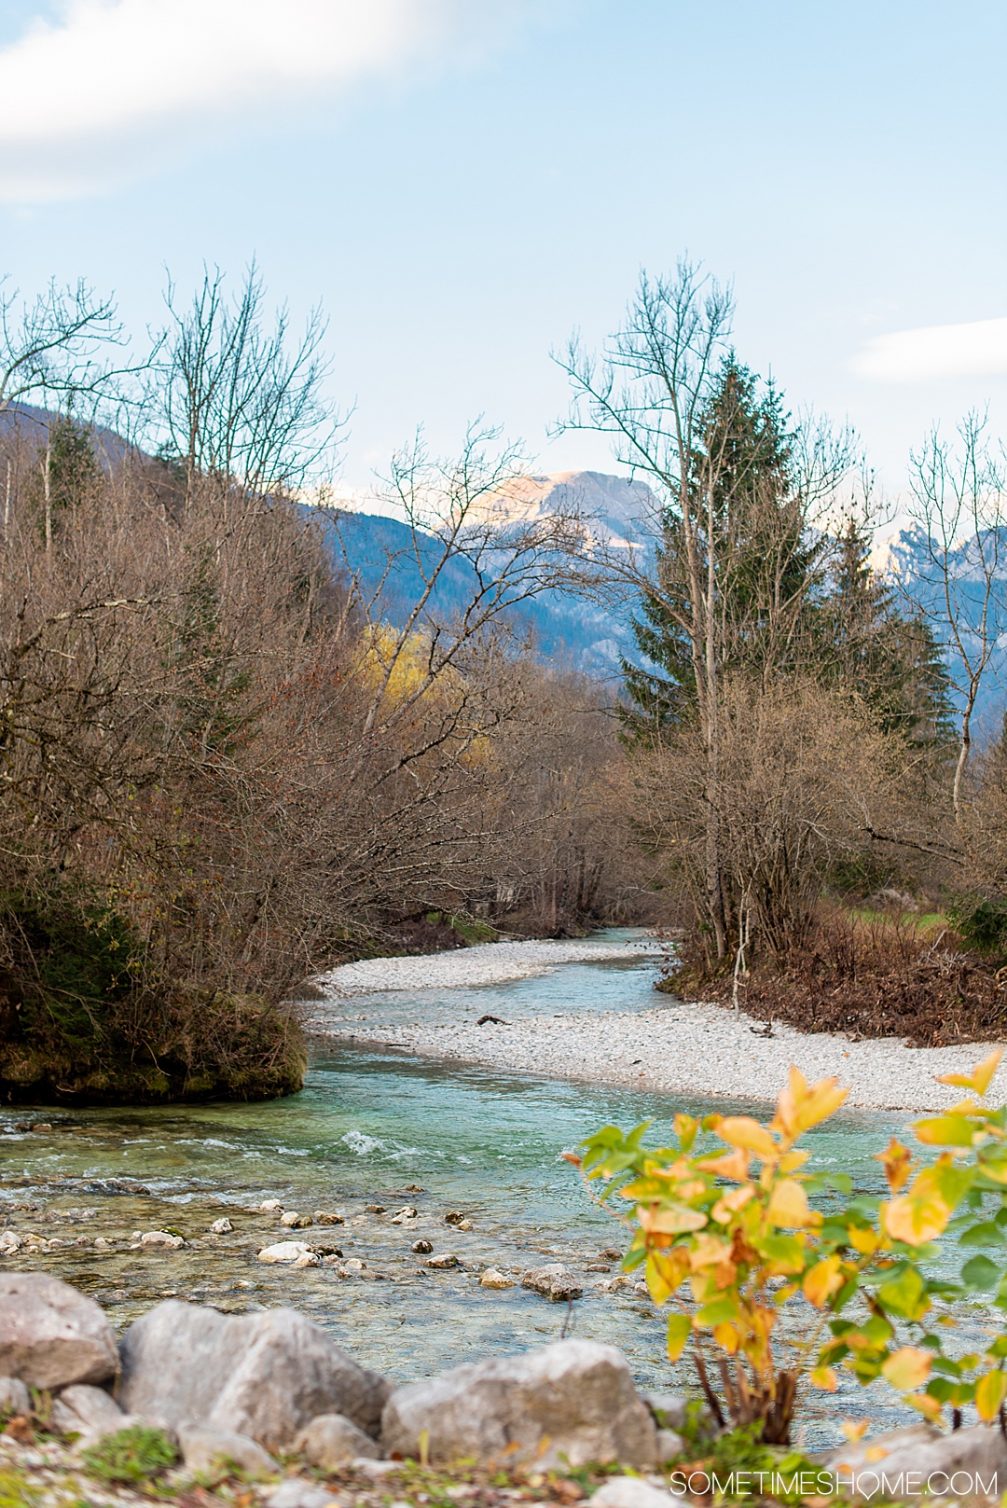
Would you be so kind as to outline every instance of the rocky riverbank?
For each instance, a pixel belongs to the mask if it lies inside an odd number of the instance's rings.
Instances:
[[[306,1007],[306,1029],[316,1038],[402,1052],[446,1062],[665,1093],[770,1102],[775,1099],[793,1062],[812,1080],[834,1075],[850,1088],[849,1106],[867,1109],[916,1111],[941,1108],[954,1103],[957,1091],[935,1083],[938,1075],[965,1071],[993,1045],[976,1043],[944,1048],[913,1048],[896,1039],[855,1040],[841,1035],[802,1032],[777,1024],[767,1031],[765,1023],[719,1005],[662,998],[663,1004],[637,1011],[546,1014],[509,1021],[480,1019],[472,1010],[453,1019],[445,1009],[417,1020],[368,1019],[366,991],[439,988],[448,1007],[452,988],[498,983],[513,976],[507,969],[536,971],[575,959],[547,951],[591,945],[530,943],[496,945],[429,957],[377,960],[339,970],[318,981],[326,997]],[[593,955],[598,960],[630,956],[625,943]],[[1007,1064],[1000,1069],[992,1092],[1007,1095]],[[495,961],[507,949],[521,950]]]
[[[291,1308],[235,1315],[176,1300],[161,1302],[117,1336],[99,1305],[48,1274],[9,1272],[0,1275],[0,1501],[8,1508],[76,1508],[170,1500],[191,1508],[226,1502],[245,1508],[332,1508],[448,1503],[484,1508],[519,1502],[577,1503],[589,1497],[594,1508],[665,1508],[711,1495],[713,1474],[728,1471],[731,1450],[721,1451],[710,1423],[682,1396],[639,1393],[619,1349],[586,1341],[562,1340],[507,1357],[474,1361],[397,1388],[341,1349],[323,1330]],[[925,1425],[795,1464],[815,1483],[803,1496],[876,1495],[879,1474],[918,1473],[949,1483],[943,1492],[994,1499],[1007,1481],[1007,1442],[998,1428],[980,1427],[945,1435]],[[750,1492],[738,1477],[727,1493],[737,1501],[774,1500],[772,1484]]]

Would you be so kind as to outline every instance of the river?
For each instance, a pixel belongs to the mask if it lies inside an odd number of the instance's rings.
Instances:
[[[92,1293],[121,1325],[164,1295],[192,1298],[230,1309],[289,1302],[319,1320],[360,1360],[402,1379],[569,1334],[619,1343],[641,1382],[674,1381],[663,1353],[661,1321],[635,1287],[607,1293],[601,1286],[620,1269],[601,1253],[621,1243],[622,1229],[595,1206],[562,1152],[603,1123],[667,1122],[675,1109],[709,1110],[713,1103],[426,1062],[395,1052],[317,1047],[303,1093],[278,1102],[143,1109],[7,1110],[0,1121],[0,1215],[6,1227],[67,1241],[60,1249],[6,1259],[13,1266],[43,1266]],[[638,956],[619,962],[567,964],[547,974],[474,989],[354,997],[345,1009],[366,1022],[424,1013],[478,1010],[506,1017],[569,1009],[615,1012],[654,1009],[654,959]],[[863,1190],[879,1187],[875,1153],[901,1118],[875,1113],[841,1113],[811,1136],[817,1163],[849,1171]],[[586,1296],[568,1309],[516,1287],[495,1293],[479,1287],[478,1274],[489,1264],[513,1275],[546,1261],[562,1261],[584,1277]],[[366,1265],[363,1275],[339,1278],[331,1266],[295,1270],[261,1264],[256,1251],[273,1241],[323,1236]],[[288,1232],[256,1206],[269,1197],[302,1212],[338,1209],[346,1224]],[[461,1259],[457,1269],[432,1272],[410,1248],[419,1236]],[[181,1250],[138,1248],[131,1234],[165,1227],[187,1238]],[[420,1211],[415,1227],[391,1225],[391,1213],[407,1203]],[[471,1220],[472,1230],[460,1232],[444,1221],[452,1210]],[[207,1227],[225,1213],[235,1229],[213,1237]],[[846,1405],[859,1414],[868,1400],[851,1397]]]

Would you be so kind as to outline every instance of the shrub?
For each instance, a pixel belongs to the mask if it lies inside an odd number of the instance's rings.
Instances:
[[[583,1159],[570,1155],[591,1182],[603,1182],[602,1200],[621,1199],[631,1207],[622,1218],[634,1233],[623,1266],[643,1269],[650,1294],[659,1306],[671,1304],[667,1327],[667,1354],[675,1361],[690,1344],[702,1389],[719,1424],[754,1425],[765,1444],[786,1444],[802,1382],[835,1392],[841,1366],[864,1384],[882,1377],[930,1420],[972,1402],[983,1420],[995,1417],[1007,1397],[1007,1337],[997,1335],[982,1354],[955,1358],[947,1353],[943,1331],[929,1322],[935,1301],[975,1292],[992,1294],[995,1306],[1007,1311],[1007,1273],[980,1249],[1003,1250],[1007,1235],[1007,1107],[992,1110],[981,1103],[1001,1056],[998,1051],[968,1075],[948,1075],[943,1081],[971,1092],[954,1110],[918,1121],[915,1136],[924,1154],[939,1148],[933,1161],[923,1161],[895,1139],[879,1154],[891,1197],[834,1199],[851,1191],[846,1175],[811,1173],[801,1137],[836,1111],[847,1095],[833,1078],[809,1085],[795,1067],[767,1125],[747,1116],[675,1116],[672,1144],[654,1149],[644,1145],[645,1124],[627,1134],[609,1125],[584,1142]],[[955,1284],[930,1273],[934,1242],[948,1230],[969,1252]],[[806,1310],[801,1323],[779,1330],[780,1310],[792,1306]]]
[[[158,1475],[177,1461],[178,1455],[176,1448],[162,1430],[134,1424],[103,1437],[98,1443],[84,1450],[82,1457],[86,1469],[93,1475],[107,1481],[121,1483],[139,1482]]]
[[[983,953],[1001,955],[1007,951],[1007,898],[960,897],[947,908],[950,920],[965,941]]]

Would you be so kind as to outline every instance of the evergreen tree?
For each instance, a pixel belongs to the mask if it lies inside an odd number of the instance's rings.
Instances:
[[[805,537],[803,506],[793,479],[793,441],[781,395],[771,383],[765,386],[731,354],[725,359],[699,425],[699,440],[691,464],[690,493],[707,551],[713,550],[720,633],[718,656],[722,669],[763,669],[768,656],[777,656],[783,647],[775,629],[787,620],[786,644],[794,645],[793,617],[805,611],[818,575],[819,545]],[[644,664],[622,662],[628,701],[622,717],[629,738],[646,738],[689,722],[695,705],[695,683],[689,636],[682,624],[691,607],[679,583],[687,578],[682,566],[683,534],[681,520],[669,510],[656,556],[655,591],[646,597],[633,630]]]
[[[38,519],[40,532],[47,543],[58,533],[65,516],[79,506],[100,483],[101,471],[94,453],[89,430],[69,417],[58,416],[50,420],[45,445],[39,452],[37,474],[30,491],[29,505]]]
[[[836,562],[818,617],[818,660],[821,677],[828,684],[845,686],[857,692],[873,710],[883,731],[899,732],[916,744],[942,744],[952,736],[948,676],[933,630],[922,613],[905,613],[894,588],[875,572],[870,563],[870,543],[864,531],[851,518],[838,539]]]

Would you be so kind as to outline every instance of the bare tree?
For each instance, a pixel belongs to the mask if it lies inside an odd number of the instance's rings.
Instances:
[[[704,777],[700,800],[704,818],[704,918],[716,963],[730,953],[737,908],[727,890],[719,792],[721,676],[744,635],[751,637],[751,616],[740,624],[732,614],[731,572],[738,562],[739,498],[752,491],[752,476],[737,472],[731,450],[731,422],[710,429],[708,422],[722,364],[728,353],[733,307],[731,293],[684,261],[673,278],[642,276],[622,326],[608,341],[600,360],[584,352],[576,338],[559,362],[573,385],[573,410],[565,428],[594,430],[612,436],[617,460],[650,484],[657,504],[636,549],[604,552],[604,568],[661,609],[687,646],[695,695],[695,714],[704,753]],[[760,579],[750,585],[760,603],[759,641],[767,677],[793,639],[810,582],[810,569],[802,569],[794,585],[794,561],[807,542],[807,533],[830,505],[852,458],[850,437],[806,421],[794,436],[792,498],[782,506],[778,496],[748,500],[746,523],[749,544],[760,513],[765,537],[754,568]],[[744,568],[752,574],[751,549]],[[674,549],[660,548],[673,538]]]
[[[158,338],[145,414],[150,446],[183,469],[186,504],[198,486],[214,485],[225,495],[235,487],[256,498],[296,494],[316,470],[327,480],[342,423],[327,400],[324,389],[330,368],[323,349],[328,326],[318,308],[310,313],[300,334],[292,335],[287,307],[282,306],[269,318],[262,279],[253,263],[236,294],[229,298],[221,271],[207,271],[188,305],[180,304],[174,283],[167,290],[168,327]]]
[[[910,480],[915,537],[910,539],[924,559],[920,578],[927,591],[922,608],[952,655],[951,679],[960,696],[958,750],[952,785],[952,807],[956,825],[962,826],[964,803],[964,785],[973,739],[973,721],[978,696],[1007,618],[1007,532],[1007,450],[989,439],[987,414],[972,412],[959,424],[957,445],[942,437],[936,427],[911,457]],[[910,560],[903,551],[903,579]]]

